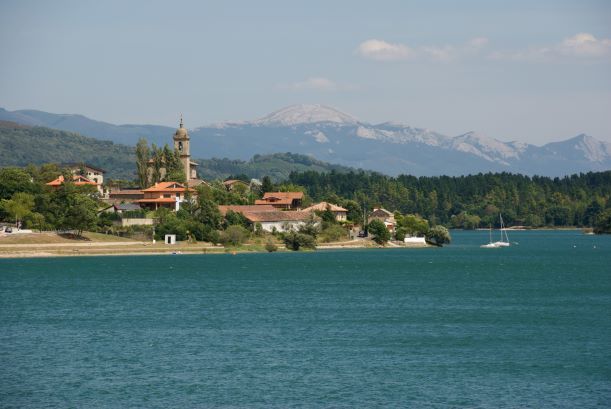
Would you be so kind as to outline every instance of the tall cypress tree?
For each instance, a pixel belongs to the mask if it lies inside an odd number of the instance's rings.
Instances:
[[[141,188],[144,189],[149,187],[149,167],[150,151],[146,139],[140,138],[136,146],[136,161],[138,181]]]

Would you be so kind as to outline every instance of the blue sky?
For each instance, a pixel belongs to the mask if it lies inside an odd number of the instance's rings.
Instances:
[[[398,121],[453,136],[473,130],[504,141],[515,140],[540,144],[584,133],[611,142],[611,2],[599,1],[332,1],[183,1],[163,2],[141,1],[4,1],[0,2],[0,106],[10,110],[30,108],[59,113],[77,113],[113,123],[148,123],[175,126],[181,111],[189,128],[223,120],[254,119],[292,103],[320,103],[332,106],[368,122]]]

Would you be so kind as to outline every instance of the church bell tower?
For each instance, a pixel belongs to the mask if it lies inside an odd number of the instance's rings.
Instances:
[[[192,175],[191,169],[190,150],[190,139],[187,130],[184,128],[182,115],[181,114],[179,127],[176,131],[173,138],[174,142],[174,149],[179,152],[181,162],[183,165],[184,172],[187,182],[191,179],[195,179],[195,175]]]

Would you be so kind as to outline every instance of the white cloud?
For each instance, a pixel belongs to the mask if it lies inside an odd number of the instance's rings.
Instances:
[[[563,54],[568,55],[590,57],[598,57],[606,55],[611,52],[611,39],[605,39],[597,40],[592,34],[586,33],[579,33],[574,36],[566,39],[558,46],[558,51]]]
[[[380,61],[389,61],[406,60],[412,56],[412,50],[407,45],[401,44],[393,44],[385,41],[374,39],[370,39],[360,44],[357,49],[358,54],[365,58]]]
[[[579,33],[571,37],[565,39],[559,44],[537,47],[531,47],[522,50],[506,51],[498,51],[490,54],[490,59],[515,60],[545,61],[552,60],[564,57],[581,58],[597,58],[611,55],[611,39],[598,39],[590,33]]]
[[[469,46],[473,48],[478,49],[485,47],[489,44],[489,40],[487,38],[483,37],[478,37],[471,39],[468,43]]]
[[[417,47],[411,47],[406,44],[393,44],[380,40],[371,39],[360,44],[357,49],[357,54],[365,58],[380,61],[418,60],[419,59],[447,62],[465,57],[473,56],[479,53],[488,43],[488,39],[484,37],[479,37],[469,40],[466,44],[458,45],[429,45]]]

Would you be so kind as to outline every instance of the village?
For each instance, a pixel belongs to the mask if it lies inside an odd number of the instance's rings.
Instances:
[[[349,202],[349,209],[335,203],[324,201],[313,203],[299,186],[275,186],[265,179],[207,181],[198,177],[197,163],[192,160],[190,152],[190,138],[181,116],[180,125],[172,137],[173,151],[166,146],[164,150],[154,148],[150,151],[143,140],[138,149],[145,149],[145,154],[141,154],[136,165],[141,186],[118,186],[105,180],[106,170],[86,163],[62,164],[63,173],[45,183],[46,189],[57,192],[71,186],[89,193],[96,203],[96,233],[126,240],[126,246],[147,245],[149,250],[178,252],[211,251],[218,249],[274,251],[285,248],[291,250],[323,248],[378,247],[428,247],[424,235],[428,228],[427,220],[411,220],[411,225],[426,224],[424,228],[401,229],[402,216],[380,207],[368,209]],[[25,217],[15,217],[15,226],[5,225],[0,232],[0,237],[29,234],[35,235],[36,223]],[[79,230],[73,236],[88,237]],[[0,245],[14,250],[10,245],[0,241]],[[72,253],[80,253],[84,250],[78,249]]]

